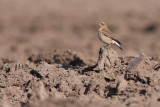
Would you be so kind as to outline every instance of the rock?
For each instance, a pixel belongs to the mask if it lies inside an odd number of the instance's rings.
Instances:
[[[118,91],[119,92],[124,91],[126,88],[128,84],[128,83],[125,79],[121,78],[118,80],[118,82],[116,87]]]

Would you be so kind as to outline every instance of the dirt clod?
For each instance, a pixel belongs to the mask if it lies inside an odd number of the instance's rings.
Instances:
[[[106,70],[112,67],[116,67],[114,66],[117,65],[119,61],[117,54],[112,48],[108,49],[104,48],[106,47],[101,47],[99,51],[99,57],[96,65],[94,69],[95,70]]]

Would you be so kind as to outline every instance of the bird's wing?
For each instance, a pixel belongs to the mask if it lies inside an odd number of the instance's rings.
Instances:
[[[115,41],[119,44],[121,45],[121,44],[112,33],[109,29],[109,32],[108,30],[106,31],[102,31],[102,35],[103,34],[108,37]]]

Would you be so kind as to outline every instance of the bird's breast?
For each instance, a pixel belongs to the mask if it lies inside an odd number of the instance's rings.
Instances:
[[[112,43],[112,40],[106,36],[100,31],[98,31],[98,36],[99,38],[103,43],[110,44]]]

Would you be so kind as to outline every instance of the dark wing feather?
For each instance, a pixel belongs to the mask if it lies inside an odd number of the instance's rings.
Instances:
[[[120,43],[117,39],[113,38],[112,37],[113,40],[117,42],[117,43],[121,45],[121,41]]]
[[[119,44],[121,45],[121,43],[117,40],[115,36],[112,36],[114,35],[110,32],[104,31],[102,31],[103,34],[108,37],[115,41]],[[123,49],[122,48],[118,46],[122,51]]]
[[[108,37],[114,40],[116,39],[115,35],[114,37],[112,33],[105,30],[101,32],[103,33],[101,34],[103,34]]]
[[[115,41],[119,44],[121,45],[121,44],[112,33],[112,32],[109,31],[108,33],[107,29],[101,32],[103,33],[103,34],[108,37]]]

